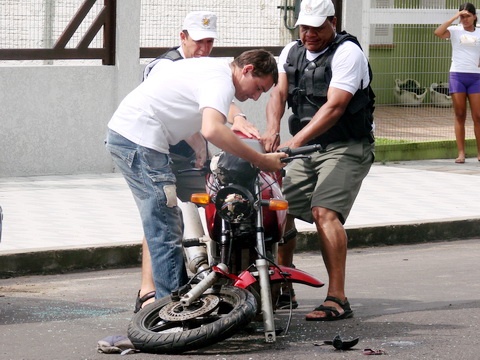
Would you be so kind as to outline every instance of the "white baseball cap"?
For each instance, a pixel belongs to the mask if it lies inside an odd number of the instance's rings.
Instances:
[[[335,9],[333,4],[331,0],[302,0],[298,19],[295,26],[304,25],[314,27],[320,27],[325,21],[327,17],[335,15]]]
[[[211,38],[218,39],[217,30],[217,17],[215,13],[208,11],[194,11],[187,14],[183,24],[182,30],[187,30],[189,35],[194,41],[198,41],[207,38]]]

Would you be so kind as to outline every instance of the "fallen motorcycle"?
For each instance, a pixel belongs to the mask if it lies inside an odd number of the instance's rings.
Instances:
[[[299,283],[314,287],[322,287],[323,283],[307,273],[297,269],[275,264],[278,243],[282,240],[288,204],[284,199],[280,189],[281,175],[264,172],[242,159],[225,152],[221,152],[212,158],[208,168],[207,181],[207,194],[192,194],[191,203],[182,208],[184,219],[194,218],[198,212],[195,204],[205,207],[206,228],[209,236],[204,236],[203,226],[200,221],[189,225],[183,241],[188,269],[194,274],[188,284],[175,292],[148,305],[133,316],[128,328],[128,336],[137,350],[153,353],[181,353],[214,344],[230,337],[244,328],[255,319],[262,318],[265,341],[269,343],[275,342],[277,333],[274,316],[274,300],[280,284]],[[318,144],[294,149],[281,149],[289,156],[282,161],[288,162],[321,149]],[[241,139],[258,151],[264,151],[257,140]]]

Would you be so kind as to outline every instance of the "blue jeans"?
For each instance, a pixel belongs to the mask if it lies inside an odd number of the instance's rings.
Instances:
[[[157,298],[166,296],[186,283],[188,279],[184,262],[182,242],[183,230],[183,222],[180,209],[177,205],[175,182],[175,177],[171,169],[169,155],[135,144],[112,130],[108,130],[106,146],[117,166],[121,171],[131,190],[140,214],[151,257],[153,274]]]

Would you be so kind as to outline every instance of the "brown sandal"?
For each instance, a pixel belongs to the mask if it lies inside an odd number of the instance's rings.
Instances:
[[[326,306],[322,304],[316,308],[310,313],[306,315],[306,321],[333,321],[345,319],[353,317],[353,312],[347,299],[343,303],[340,299],[331,296],[327,296],[324,302],[331,301],[339,305],[343,309],[343,313],[340,313],[335,307],[331,306]],[[325,316],[320,317],[316,316],[315,312],[324,312]]]

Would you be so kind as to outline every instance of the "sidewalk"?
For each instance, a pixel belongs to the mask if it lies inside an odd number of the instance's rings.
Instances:
[[[0,275],[34,272],[43,270],[52,272],[89,267],[93,268],[138,265],[140,244],[142,233],[138,213],[128,187],[121,176],[117,174],[97,175],[49,176],[0,179],[0,201],[4,214],[2,240],[0,244]],[[375,163],[365,181],[346,225],[351,247],[471,238],[480,236],[480,163],[474,158],[469,158],[465,164],[454,164],[453,159],[417,161],[382,164]],[[316,235],[314,226],[300,221],[297,228],[301,233],[299,250],[316,249]]]

